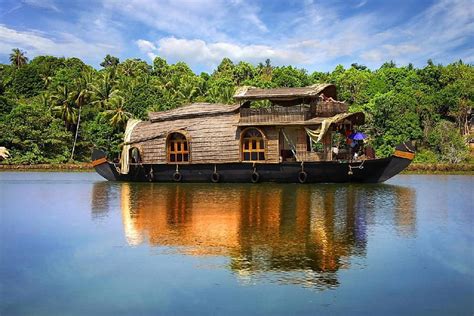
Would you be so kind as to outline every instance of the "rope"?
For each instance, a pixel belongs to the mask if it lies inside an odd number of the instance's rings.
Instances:
[[[350,175],[354,174],[353,173],[352,169],[360,169],[360,170],[364,168],[363,166],[365,161],[366,160],[362,160],[362,163],[360,165],[356,166],[351,166],[349,163],[349,170],[348,174]]]
[[[411,153],[416,153],[408,147],[405,143],[404,141],[403,144],[406,150]]]
[[[283,134],[285,139],[290,146],[291,146],[291,150],[296,159],[299,160],[296,153],[296,148],[293,144],[288,138],[285,132],[284,133],[284,129],[281,130]]]

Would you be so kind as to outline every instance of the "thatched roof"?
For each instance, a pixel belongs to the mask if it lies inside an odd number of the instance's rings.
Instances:
[[[166,111],[158,112],[149,112],[149,118],[151,122],[157,122],[174,120],[179,119],[183,119],[192,118],[204,116],[212,116],[224,114],[229,113],[234,113],[238,112],[240,106],[239,104],[229,105],[220,104],[204,103],[192,103],[194,104],[187,105],[174,109]]]
[[[331,97],[336,100],[337,98],[336,87],[331,84],[315,84],[307,87],[291,88],[281,88],[265,89],[250,87],[242,87],[238,89],[234,95],[234,99],[239,100],[290,100],[304,98],[311,98],[316,97],[323,93],[327,97]]]

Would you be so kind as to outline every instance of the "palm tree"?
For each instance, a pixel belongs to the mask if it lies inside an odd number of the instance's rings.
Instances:
[[[202,94],[199,83],[200,82],[192,80],[195,78],[187,77],[181,77],[179,89],[177,89],[176,94],[179,98],[180,99],[185,102],[192,103],[199,95],[203,95]]]
[[[91,85],[91,89],[94,95],[95,101],[91,102],[94,104],[98,104],[100,108],[105,108],[111,97],[112,97],[119,91],[115,89],[116,82],[115,78],[115,73],[112,71],[107,71],[102,74],[100,79],[94,84]]]
[[[123,128],[128,120],[132,117],[132,114],[126,111],[124,107],[124,97],[117,95],[110,99],[108,103],[109,109],[104,112],[106,117],[110,118],[110,121],[112,125],[118,128]]]
[[[83,106],[89,103],[92,94],[89,89],[90,85],[91,75],[90,73],[84,73],[82,77],[81,77],[75,81],[75,90],[69,93],[69,97],[74,103],[78,110],[77,124],[76,124],[74,141],[70,160],[73,160],[79,130],[81,117],[81,111]]]
[[[19,50],[21,49],[16,48],[14,49],[12,49],[12,53],[10,55],[10,61],[12,64],[13,65],[18,68],[28,63],[28,58],[25,56],[26,52]]]
[[[63,86],[58,86],[57,89],[50,99],[53,105],[52,110],[59,114],[61,118],[65,123],[66,129],[70,130],[72,125],[76,123],[77,118],[76,113],[77,111],[74,106],[76,105],[74,103],[71,99],[68,87],[65,85]]]
[[[46,90],[49,86],[52,80],[52,77],[47,75],[41,74],[43,75],[40,75],[41,78],[43,82],[44,86],[44,87]]]

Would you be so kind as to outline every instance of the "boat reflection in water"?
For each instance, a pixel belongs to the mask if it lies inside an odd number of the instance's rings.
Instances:
[[[168,248],[179,253],[196,256],[224,256],[229,258],[228,266],[241,281],[256,282],[261,280],[300,285],[321,289],[336,287],[339,283],[337,273],[339,269],[346,269],[355,264],[362,267],[366,254],[368,235],[372,226],[385,225],[396,229],[401,235],[410,237],[416,231],[416,218],[414,212],[414,190],[407,188],[388,185],[328,185],[312,186],[263,184],[258,186],[250,185],[136,184],[122,183],[119,187],[124,230],[128,244],[135,246],[143,244]],[[100,190],[105,189],[97,184]]]

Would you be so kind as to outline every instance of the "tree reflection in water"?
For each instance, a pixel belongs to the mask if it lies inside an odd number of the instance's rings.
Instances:
[[[388,185],[321,185],[317,186],[260,184],[256,185],[231,185],[155,184],[123,183],[118,186],[108,186],[109,190],[119,190],[124,231],[128,244],[134,246],[145,243],[154,246],[168,247],[180,253],[196,256],[225,256],[229,258],[229,268],[243,281],[253,282],[262,279],[323,289],[339,286],[337,270],[348,268],[355,257],[366,257],[368,227],[376,222],[393,227],[402,235],[410,237],[416,232],[416,218],[414,208],[415,193],[412,189]],[[103,203],[101,196],[116,196],[105,192],[104,183],[97,183],[94,187],[92,202]],[[92,206],[93,211],[102,207]]]

